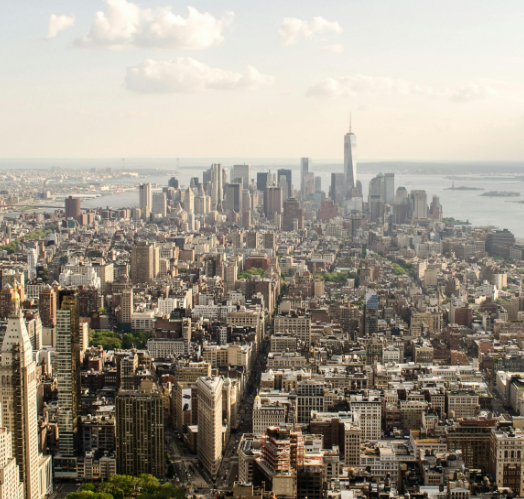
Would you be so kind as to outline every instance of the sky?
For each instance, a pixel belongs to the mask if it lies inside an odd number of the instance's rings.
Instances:
[[[344,0],[242,0],[142,0],[19,0],[3,4],[0,19],[0,158],[16,158],[217,157],[343,159],[343,140],[352,114],[352,130],[357,136],[359,161],[521,161],[524,157],[524,2],[520,0]]]

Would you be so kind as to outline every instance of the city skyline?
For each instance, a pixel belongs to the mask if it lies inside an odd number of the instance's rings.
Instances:
[[[350,109],[359,135],[359,159],[365,160],[519,160],[524,150],[520,136],[524,119],[519,104],[524,78],[519,48],[523,35],[519,23],[524,8],[519,1],[507,1],[502,9],[489,1],[429,4],[407,0],[401,4],[353,2],[342,5],[331,0],[320,6],[312,2],[270,3],[267,8],[236,0],[213,2],[203,0],[191,3],[189,9],[173,2],[111,0],[86,3],[58,0],[52,3],[25,2],[8,5],[3,17],[3,44],[9,44],[1,87],[4,95],[3,113],[11,117],[0,126],[5,142],[1,156],[14,158],[63,157],[215,157],[226,156],[267,157],[270,143],[270,157],[342,158],[335,138],[345,126]]]

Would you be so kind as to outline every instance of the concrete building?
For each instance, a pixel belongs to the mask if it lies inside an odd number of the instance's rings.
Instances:
[[[152,244],[145,241],[139,241],[131,248],[131,279],[134,284],[151,284],[159,272],[159,249],[154,242]]]
[[[140,387],[136,390],[120,390],[116,398],[116,448],[117,470],[118,474],[137,476],[141,474],[151,474],[158,478],[164,478],[164,465],[165,461],[164,442],[164,410],[163,397],[156,384],[149,380],[142,380]]]
[[[139,207],[142,211],[144,218],[148,218],[151,212],[152,202],[151,183],[146,183],[144,184],[140,184],[139,189]]]

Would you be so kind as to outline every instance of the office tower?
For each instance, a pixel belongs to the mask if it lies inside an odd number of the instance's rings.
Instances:
[[[322,192],[322,180],[321,176],[315,176],[314,179],[314,193],[317,194]]]
[[[244,165],[234,165],[231,174],[230,182],[233,183],[241,179],[242,189],[248,189],[250,181],[250,176],[251,174],[250,169],[250,165]]]
[[[428,211],[427,199],[427,195],[425,190],[412,190],[410,194],[410,208],[411,218],[415,220],[420,219],[427,219]]]
[[[224,208],[226,212],[234,211],[240,214],[242,207],[242,183],[233,183],[231,184],[225,184],[225,191]]]
[[[48,328],[54,328],[56,324],[56,319],[57,297],[56,290],[47,284],[41,291],[39,297],[38,307],[43,327]]]
[[[310,424],[311,416],[312,411],[320,412],[324,411],[326,384],[324,381],[308,379],[308,380],[299,381],[297,388],[297,423]]]
[[[11,435],[11,455],[15,457],[19,470],[19,480],[23,482],[25,499],[40,499],[47,491],[40,489],[40,476],[41,457],[38,450],[37,380],[36,366],[29,336],[20,308],[20,297],[18,291],[14,291],[11,309],[8,317],[7,330],[2,343],[0,373],[3,383],[0,392],[1,418],[2,424]],[[47,488],[44,483],[42,488]]]
[[[304,217],[302,208],[300,206],[300,201],[294,198],[290,198],[284,202],[284,205],[282,221],[282,230],[287,231],[300,230],[304,228]]]
[[[159,256],[159,248],[157,247],[155,242],[151,243],[144,241],[139,241],[132,247],[131,254],[131,279],[134,284],[150,284],[158,274]]]
[[[384,176],[381,172],[378,175],[370,180],[368,198],[368,202],[373,196],[374,198],[384,202]]]
[[[9,284],[5,284],[3,288],[0,293],[0,318],[7,318],[11,312],[13,296],[16,291],[17,285],[14,287]]]
[[[264,211],[266,218],[272,221],[274,220],[275,214],[282,214],[282,189],[279,187],[267,187],[265,191],[264,198]]]
[[[152,211],[153,215],[162,216],[160,217],[165,218],[167,213],[167,207],[166,192],[154,192],[152,198]]]
[[[273,256],[274,256],[276,252],[277,234],[273,232],[273,233],[268,232],[263,235],[263,245],[264,249],[270,249],[274,251]]]
[[[260,191],[265,192],[266,188],[271,186],[270,182],[271,174],[268,172],[257,172],[257,190]]]
[[[401,186],[397,188],[395,196],[395,201],[394,199],[395,204],[406,204],[408,199],[408,193],[405,187]]]
[[[24,496],[24,489],[23,484],[20,480],[20,472],[19,467],[13,455],[13,443],[12,445],[13,436],[7,427],[4,427],[0,419],[0,496],[2,499],[6,498],[13,499],[22,499]]]
[[[301,187],[300,185],[301,193],[301,197],[303,200],[306,199],[306,186],[305,177],[309,172],[309,158],[301,158]]]
[[[340,205],[345,199],[345,173],[331,173],[330,197],[335,203]]]
[[[146,183],[144,184],[140,184],[139,189],[139,207],[142,211],[143,217],[148,218],[151,211],[151,183]]]
[[[250,210],[253,208],[252,203],[252,197],[250,191],[247,189],[243,189],[242,192],[242,204],[241,202],[242,209],[246,209]]]
[[[220,467],[222,456],[222,395],[223,381],[221,377],[202,377],[197,380],[198,400],[198,436],[197,447],[198,457],[204,467],[214,479]]]
[[[223,185],[224,174],[223,169],[221,164],[212,164],[210,170],[210,174],[211,190],[210,194],[211,200],[211,210],[214,211],[222,206],[223,194]]]
[[[179,187],[179,183],[178,179],[175,178],[177,177],[172,177],[168,182],[168,187],[173,187],[171,188],[178,189]]]
[[[76,291],[70,290],[61,290],[58,295],[58,304],[56,329],[57,345],[57,357],[56,366],[57,374],[58,408],[57,424],[59,435],[59,452],[61,458],[75,457],[79,449],[78,419],[81,412],[81,381],[80,372],[81,368],[80,355],[81,348],[80,343],[78,305],[78,297]]]
[[[365,336],[370,336],[378,331],[378,294],[368,292],[365,296],[364,315],[364,330]]]
[[[394,173],[385,173],[383,181],[384,181],[384,202],[391,205],[394,204],[395,200],[394,177]]]
[[[292,192],[292,170],[288,169],[278,169],[277,174],[278,184],[279,188],[281,185],[282,177],[285,177],[285,181],[287,186],[287,193],[286,198],[292,197],[293,193]]]
[[[282,190],[282,199],[284,203],[288,198],[288,185],[286,176],[283,175],[279,177],[278,181],[278,185]]]
[[[311,199],[314,197],[315,191],[315,176],[313,172],[308,172],[304,174],[304,196],[306,196],[302,199]]]
[[[184,197],[183,198],[183,209],[187,212],[189,212],[194,211],[195,207],[195,197],[193,192],[191,188],[189,186],[183,193]]]
[[[322,499],[324,495],[323,485],[324,481],[323,476],[324,467],[318,464],[318,462],[307,462],[307,463],[298,467],[296,471],[297,475],[297,497],[302,497],[310,499]]]
[[[356,135],[351,130],[351,120],[349,131],[344,137],[344,171],[346,183],[346,199],[353,197],[353,191],[357,186],[357,175],[356,152]]]
[[[125,475],[137,476],[141,474],[151,474],[158,478],[164,478],[164,464],[165,460],[164,447],[164,410],[163,397],[154,381],[144,379],[137,390],[128,390],[120,389],[116,398],[116,451],[117,473]]]
[[[251,215],[251,210],[244,208],[242,209],[241,220],[241,226],[244,228],[250,228],[252,224]]]
[[[439,197],[434,195],[430,206],[430,217],[434,220],[441,221],[442,219],[442,206],[440,203]]]
[[[75,219],[75,220],[79,221],[81,217],[81,200],[78,198],[74,198],[70,196],[65,199],[65,215],[66,219],[71,218]]]

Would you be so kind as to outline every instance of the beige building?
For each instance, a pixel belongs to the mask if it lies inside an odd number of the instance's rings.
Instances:
[[[149,284],[153,282],[155,277],[159,275],[159,249],[154,242],[152,244],[145,241],[139,241],[131,248],[131,279],[134,284]]]
[[[204,467],[212,477],[216,477],[219,470],[222,459],[223,439],[222,435],[223,431],[222,422],[222,395],[223,381],[221,377],[209,377],[200,379],[196,382],[198,393],[198,434],[197,449],[198,457]]]
[[[274,320],[274,329],[275,333],[283,333],[289,336],[296,337],[301,343],[300,349],[303,350],[309,351],[311,343],[311,320],[309,315],[304,315],[302,316],[294,314],[290,314],[283,316],[276,316]]]

